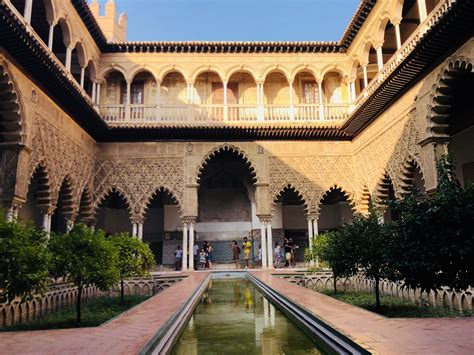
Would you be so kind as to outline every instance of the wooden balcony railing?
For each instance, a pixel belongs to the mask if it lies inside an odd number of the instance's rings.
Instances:
[[[140,123],[198,123],[253,122],[280,122],[291,121],[306,122],[329,121],[343,121],[348,117],[349,109],[349,104],[328,104],[324,105],[314,104],[304,104],[291,107],[282,105],[266,105],[261,107],[246,105],[181,105],[173,106],[151,105],[114,105],[100,106],[100,112],[103,119],[111,125],[118,125]]]

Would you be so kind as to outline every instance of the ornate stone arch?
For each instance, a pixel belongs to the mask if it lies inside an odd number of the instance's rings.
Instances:
[[[110,185],[105,189],[95,198],[93,206],[93,215],[97,217],[98,210],[102,202],[112,193],[116,192],[124,201],[126,205],[129,212],[129,215],[132,216],[134,212],[132,209],[132,204],[130,199],[124,189],[123,189],[116,185]]]
[[[427,118],[428,122],[427,133],[427,138],[449,138],[447,131],[449,126],[450,112],[453,104],[456,81],[465,73],[473,73],[474,69],[473,60],[462,56],[453,56],[448,59],[441,69],[430,91],[430,99],[427,110]]]
[[[406,195],[410,193],[415,184],[415,173],[418,168],[422,182],[426,189],[426,186],[424,180],[424,176],[422,166],[417,159],[409,155],[405,160],[402,167],[399,179],[400,181],[400,196]]]
[[[29,175],[28,184],[28,188],[34,176],[37,180],[37,195],[36,193],[37,201],[37,207],[41,210],[45,211],[49,211],[51,207],[52,201],[52,195],[50,179],[48,170],[46,166],[43,162],[40,162]]]
[[[149,207],[150,204],[153,199],[158,193],[163,192],[167,193],[177,205],[179,213],[182,214],[183,212],[183,206],[182,202],[177,194],[173,192],[172,188],[169,187],[164,185],[162,185],[157,188],[154,191],[148,198],[145,205],[142,210],[142,217],[145,217],[148,211]]]
[[[336,190],[339,190],[346,199],[348,202],[351,209],[351,210],[356,211],[356,199],[354,198],[354,194],[344,189],[338,185],[336,184],[335,184],[325,191],[321,193],[320,194],[318,200],[319,200],[318,209],[318,213],[320,212],[322,203],[325,197],[330,193]]]
[[[78,217],[80,222],[84,223],[88,223],[92,218],[93,220],[94,213],[93,198],[92,189],[87,186],[84,186],[81,193],[79,195],[79,200],[77,203],[78,208],[77,211]]]
[[[384,202],[389,200],[390,198],[390,186],[392,187],[395,197],[397,197],[397,196],[394,184],[392,179],[391,176],[388,171],[385,171],[379,180],[377,184],[376,189],[374,194],[375,198],[375,204],[378,206],[384,205]]]
[[[255,164],[253,164],[251,160],[245,152],[239,148],[233,145],[227,143],[216,147],[209,151],[205,156],[197,168],[195,175],[196,177],[196,181],[199,185],[201,176],[208,162],[221,152],[226,151],[232,152],[242,159],[244,163],[248,166],[250,175],[251,175],[253,184],[260,181],[259,175],[256,168]]]
[[[16,88],[17,86],[8,71],[7,64],[2,60],[0,63],[0,110],[2,113],[0,116],[0,142],[5,144],[14,146],[23,145],[25,142],[26,137],[24,133],[26,130],[25,123],[22,117],[24,111],[22,108],[23,106],[19,95]]]
[[[305,213],[308,213],[309,199],[308,195],[310,191],[305,191],[305,189],[299,189],[292,183],[288,183],[281,186],[281,188],[277,191],[276,189],[272,194],[271,198],[272,206],[272,211],[273,209],[274,211],[276,202],[281,195],[286,191],[290,191],[293,190],[298,196],[301,199],[303,207],[304,207]]]
[[[372,199],[369,188],[365,183],[359,193],[359,195],[355,204],[356,205],[355,209],[360,213],[366,215],[369,213],[370,204],[372,200]]]
[[[75,203],[74,194],[75,196],[74,188],[74,184],[73,180],[69,174],[66,174],[61,180],[58,186],[53,190],[52,197],[52,202],[53,206],[57,206],[59,202],[59,197],[61,189],[63,189],[64,195],[64,200],[62,201],[63,205],[63,213],[66,219],[70,219],[74,213],[75,209]]]

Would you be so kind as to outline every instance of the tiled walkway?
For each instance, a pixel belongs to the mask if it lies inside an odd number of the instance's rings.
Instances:
[[[314,291],[273,276],[267,271],[251,271],[254,275],[280,293],[307,309],[333,327],[348,336],[373,353],[386,354],[474,354],[474,318],[446,319],[389,319],[368,311],[344,303]]]
[[[0,354],[135,354],[139,352],[158,330],[202,283],[207,276],[208,272],[200,272],[191,274],[186,278],[109,323],[101,327],[43,331],[9,332],[0,332]]]

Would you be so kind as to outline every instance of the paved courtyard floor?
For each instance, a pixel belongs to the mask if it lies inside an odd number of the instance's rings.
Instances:
[[[474,354],[474,317],[450,319],[428,318],[407,319],[397,318],[387,318],[366,310],[348,304],[274,276],[268,271],[252,271],[252,274],[283,295],[291,299],[317,316],[332,327],[346,335],[365,348],[373,353],[388,354]]]
[[[248,271],[279,292],[315,314],[331,326],[348,336],[371,352],[381,354],[474,354],[474,318],[448,319],[390,319],[334,299],[276,277],[270,271],[250,270]],[[176,284],[101,327],[44,331],[6,332],[0,333],[0,354],[137,354],[160,328],[204,281],[209,272],[195,272]]]

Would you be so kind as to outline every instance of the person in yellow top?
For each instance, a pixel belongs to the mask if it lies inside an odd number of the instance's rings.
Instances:
[[[242,246],[243,253],[244,253],[245,268],[246,270],[249,266],[250,253],[252,245],[250,241],[248,241],[247,237],[244,237],[244,240]]]

